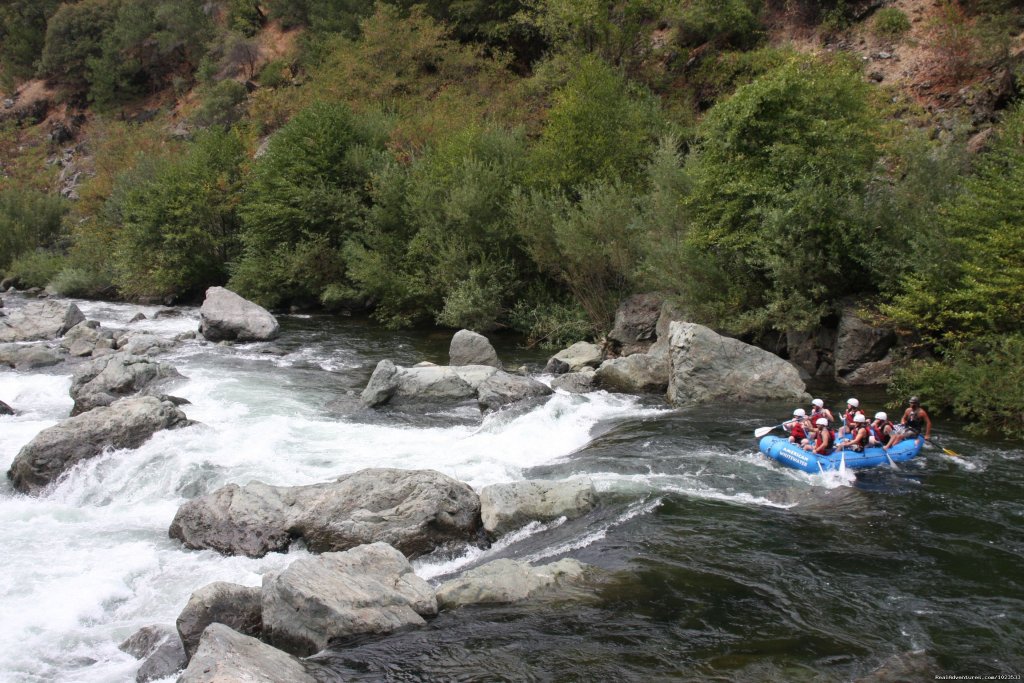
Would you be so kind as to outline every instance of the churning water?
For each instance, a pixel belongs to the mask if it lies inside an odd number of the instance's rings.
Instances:
[[[309,484],[371,466],[436,469],[477,487],[525,478],[590,477],[601,495],[601,505],[584,519],[530,525],[484,549],[416,560],[416,572],[431,581],[500,556],[546,562],[570,556],[607,570],[604,582],[585,594],[554,602],[468,608],[443,613],[422,629],[348,642],[316,656],[326,680],[476,681],[677,680],[853,680],[885,664],[891,678],[930,679],[939,674],[1024,675],[1024,452],[1004,444],[974,442],[940,427],[943,443],[969,457],[952,459],[935,450],[898,468],[816,477],[785,469],[757,454],[751,431],[787,415],[793,406],[774,404],[671,410],[661,400],[600,393],[581,396],[558,393],[547,401],[481,418],[475,406],[440,406],[433,412],[363,411],[357,397],[378,360],[446,362],[448,335],[385,332],[360,320],[296,316],[283,318],[283,336],[274,343],[223,346],[187,341],[165,357],[187,377],[167,390],[191,401],[183,410],[200,425],[158,434],[137,450],[112,452],[81,464],[39,497],[26,497],[0,484],[0,545],[3,549],[3,579],[0,583],[0,681],[132,681],[139,663],[116,646],[141,626],[173,622],[193,590],[215,580],[258,586],[261,575],[305,555],[301,548],[257,560],[184,550],[166,532],[180,503],[229,483]],[[20,412],[0,419],[0,465],[6,470],[23,444],[70,413],[69,376],[57,373],[0,371],[0,398]],[[132,325],[168,337],[198,327],[197,310],[185,309]],[[79,301],[86,316],[120,328],[140,309],[152,316],[159,309]],[[537,367],[543,357],[508,348],[498,350],[506,364]]]

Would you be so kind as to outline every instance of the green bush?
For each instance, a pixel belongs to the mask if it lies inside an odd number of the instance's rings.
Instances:
[[[73,267],[65,264],[62,268],[51,280],[48,286],[56,293],[63,296],[81,298],[104,298],[112,296],[115,292],[109,279],[99,273],[89,269],[80,267]]]
[[[683,45],[692,46],[710,43],[717,47],[748,48],[760,41],[763,33],[759,17],[762,9],[762,0],[693,0],[684,5],[677,21],[679,28],[679,36]]]
[[[857,70],[843,62],[800,57],[754,81],[711,110],[700,125],[698,144],[686,164],[694,186],[687,203],[694,218],[686,238],[690,252],[699,260],[692,264],[706,273],[708,283],[722,286],[690,292],[689,298],[732,313],[724,319],[708,321],[739,333],[768,328],[813,328],[843,295],[872,289],[869,266],[878,241],[885,239],[863,221],[863,195],[881,152],[876,142],[880,118],[869,102],[870,90]]]
[[[872,30],[876,35],[885,36],[898,36],[910,30],[911,26],[911,22],[905,13],[900,9],[893,7],[888,7],[878,10],[872,22]]]
[[[949,412],[969,421],[968,430],[982,433],[999,433],[1015,439],[1024,439],[1024,335],[1018,332],[1012,335],[974,339],[969,345],[959,344],[946,353],[942,361],[919,361],[898,372],[890,388],[897,395],[919,394],[931,406]]]
[[[28,190],[9,190],[0,191],[0,270],[7,268],[16,257],[41,247],[48,247],[54,244],[61,232],[61,221],[67,210],[67,203],[59,197]]]
[[[247,97],[247,90],[244,83],[229,79],[217,83],[205,90],[201,104],[193,116],[193,121],[198,125],[203,127],[218,126],[227,127],[238,121],[244,115],[244,107]]]
[[[555,349],[565,347],[579,341],[593,339],[604,330],[595,330],[588,317],[576,302],[569,299],[559,299],[543,286],[534,285],[515,306],[510,313],[510,321],[513,328],[527,336],[529,345]]]
[[[12,261],[8,267],[6,273],[7,277],[12,278],[24,288],[38,287],[43,288],[47,286],[61,270],[64,266],[65,260],[64,256],[56,252],[40,249],[23,253]]]
[[[0,66],[5,77],[21,80],[29,79],[35,75],[36,64],[40,57],[43,49],[47,22],[60,5],[60,0],[8,0],[0,6]]]

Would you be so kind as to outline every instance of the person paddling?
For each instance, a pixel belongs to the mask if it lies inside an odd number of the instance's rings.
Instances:
[[[887,413],[883,411],[880,411],[875,414],[874,419],[868,427],[868,445],[878,447],[883,446],[888,442],[894,426],[892,422],[888,420]]]
[[[928,413],[921,407],[918,396],[913,396],[908,401],[909,407],[905,410],[900,424],[894,427],[890,439],[884,448],[889,449],[907,438],[915,438],[923,432],[925,440],[929,439],[932,426]]]
[[[832,452],[835,439],[835,435],[829,427],[829,422],[827,418],[823,417],[819,417],[815,422],[814,437],[814,444],[809,443],[804,446],[804,450],[808,450],[818,455],[826,455]]]
[[[808,442],[806,410],[800,408],[796,408],[793,413],[793,419],[783,424],[783,428],[789,431],[790,435],[788,439],[790,443],[802,445]]]
[[[863,413],[858,412],[853,415],[852,422],[853,425],[850,431],[851,439],[837,443],[836,448],[848,450],[856,452],[863,452],[869,438],[866,426],[866,418]]]
[[[812,409],[809,416],[812,427],[817,424],[817,420],[822,417],[826,418],[829,423],[836,421],[831,411],[824,406],[824,401],[819,398],[812,399]]]

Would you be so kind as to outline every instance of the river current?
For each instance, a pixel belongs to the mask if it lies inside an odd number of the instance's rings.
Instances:
[[[557,393],[545,402],[481,417],[476,405],[438,406],[435,411],[362,410],[357,397],[378,361],[446,363],[449,334],[388,332],[362,320],[322,316],[282,316],[282,338],[270,344],[216,345],[189,340],[163,357],[186,377],[165,389],[192,402],[182,408],[199,425],[158,434],[137,450],[111,452],[77,466],[38,498],[16,494],[5,480],[0,486],[0,539],[3,579],[0,583],[0,682],[132,682],[139,663],[116,646],[141,626],[173,623],[193,590],[216,580],[259,586],[261,576],[307,554],[302,547],[256,560],[183,549],[166,531],[182,502],[230,483],[309,484],[372,466],[438,470],[476,487],[522,479],[590,477],[600,494],[599,508],[582,519],[527,526],[484,549],[414,560],[416,573],[431,582],[502,556],[545,563],[569,556],[605,570],[600,584],[559,600],[504,606],[470,607],[443,613],[420,629],[348,642],[316,656],[326,680],[389,681],[849,681],[883,668],[875,680],[932,680],[940,674],[1017,677],[1024,674],[1024,455],[1016,445],[966,438],[956,428],[938,423],[935,435],[961,459],[933,449],[899,467],[813,476],[783,468],[757,453],[753,429],[782,421],[795,406],[775,403],[672,409],[659,397]],[[20,412],[0,419],[0,465],[6,471],[23,444],[70,413],[70,371],[61,365],[49,372],[0,371],[0,398]],[[139,310],[152,317],[161,308],[78,301],[85,315],[109,327],[124,327]],[[167,337],[198,328],[198,310],[185,308],[131,326]],[[508,345],[497,348],[504,364],[540,371],[546,355]],[[825,395],[837,404],[848,390],[832,389]]]

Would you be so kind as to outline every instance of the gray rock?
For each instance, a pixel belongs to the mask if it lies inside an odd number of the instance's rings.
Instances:
[[[839,383],[852,386],[879,385],[887,385],[892,378],[896,365],[895,357],[891,353],[881,360],[865,363],[845,376],[838,378]]]
[[[579,372],[562,374],[559,375],[552,380],[550,385],[553,390],[560,390],[578,394],[587,393],[594,390],[595,378],[595,371],[588,367]]]
[[[224,624],[245,635],[259,637],[262,630],[262,592],[260,587],[248,587],[225,582],[213,582],[192,593],[187,604],[177,618],[176,623],[177,633],[184,647],[187,658],[191,658],[196,652],[203,632],[212,623]]]
[[[613,391],[627,393],[664,393],[668,387],[669,363],[666,357],[655,357],[645,353],[638,353],[628,356],[606,360],[596,371],[595,380],[600,387]]]
[[[596,491],[590,479],[573,479],[559,481],[531,480],[486,486],[480,492],[481,517],[485,531],[498,535],[514,530],[534,521],[545,522],[563,517],[578,518],[593,509],[597,501]]]
[[[432,588],[415,574],[404,555],[384,542],[360,546],[346,552],[326,553],[318,557],[298,559],[281,572],[267,573],[263,578],[263,637],[266,642],[298,656],[308,656],[325,648],[331,639],[359,634],[384,634],[406,627],[425,624],[423,617],[437,614],[437,602]]]
[[[300,660],[254,638],[241,634],[222,624],[213,623],[204,631],[198,648],[185,671],[178,679],[177,683],[317,683]]]
[[[575,372],[585,367],[591,367],[595,368],[601,363],[603,356],[601,348],[594,344],[580,341],[552,356],[545,368],[545,372],[560,374],[559,369],[568,366],[563,372]]]
[[[173,340],[146,333],[130,333],[117,338],[117,349],[129,355],[144,356],[154,356],[174,347],[177,343]]]
[[[77,462],[100,455],[108,448],[119,449],[137,448],[159,430],[179,427],[190,424],[185,415],[170,402],[162,402],[153,397],[135,397],[121,400],[108,407],[102,407],[69,419],[42,431],[20,451],[14,460],[7,475],[16,489],[26,493],[36,493]]]
[[[494,348],[486,337],[478,333],[463,329],[457,332],[452,339],[449,352],[450,358],[449,364],[453,366],[474,365],[484,365],[500,369],[502,365]]]
[[[900,683],[931,680],[938,678],[936,674],[942,671],[935,659],[924,650],[915,650],[894,654],[881,663],[879,667],[867,675],[857,679],[854,683]]]
[[[638,353],[646,353],[657,338],[656,328],[665,297],[659,293],[645,293],[631,296],[620,303],[615,315],[614,326],[608,337],[614,352],[622,356],[628,356]]]
[[[207,290],[205,299],[200,310],[200,333],[210,341],[234,340],[241,341],[264,341],[276,338],[279,334],[279,325],[275,317],[265,309],[222,287],[212,287]]]
[[[381,360],[361,395],[361,403],[367,407],[376,407],[389,403],[403,403],[457,401],[476,397],[479,384],[496,372],[495,368],[487,366],[465,366],[451,367],[431,365],[407,368],[396,367],[390,360]]]
[[[148,319],[146,315],[141,312],[137,312],[128,322],[128,324],[132,324],[138,322],[143,321]]]
[[[142,628],[122,643],[118,648],[138,659],[145,659],[136,674],[136,683],[144,683],[169,676],[185,668],[187,662],[181,641],[173,628],[165,625],[155,625]]]
[[[63,362],[64,358],[59,352],[46,346],[34,344],[30,345],[12,344],[0,344],[0,365],[5,365],[23,371],[53,366]]]
[[[478,404],[482,411],[494,411],[505,405],[526,399],[550,395],[552,391],[549,387],[532,378],[499,371],[481,383],[478,389]]]
[[[844,302],[838,328],[835,349],[835,370],[837,378],[843,378],[866,363],[882,360],[896,342],[896,336],[894,330],[888,327],[874,325],[864,318],[856,301],[848,300]]]
[[[800,369],[809,378],[834,378],[835,370],[834,352],[836,337],[836,330],[826,327],[820,327],[810,332],[803,332],[795,330],[789,330],[786,334],[787,349],[790,361]]]
[[[96,321],[84,320],[66,332],[61,341],[60,345],[73,357],[83,357],[91,355],[96,345],[102,337],[100,331],[100,323]]]
[[[536,597],[540,593],[579,583],[584,580],[590,572],[590,567],[572,559],[565,559],[545,565],[535,567],[526,562],[508,559],[499,559],[467,571],[458,578],[441,584],[436,591],[438,604],[441,609],[451,609],[473,604],[513,603]]]
[[[167,380],[181,378],[180,373],[171,365],[154,361],[146,357],[130,355],[126,353],[115,353],[98,358],[83,366],[74,373],[69,394],[75,401],[71,415],[77,415],[97,407],[108,405],[121,398],[140,392],[153,392]]]
[[[480,504],[478,496],[470,487],[438,472],[429,470],[366,469],[341,477],[334,482],[296,487],[275,487],[256,482],[244,486],[230,485],[181,505],[171,524],[169,535],[192,549],[213,549],[225,554],[242,554],[258,558],[269,552],[283,552],[300,536],[314,553],[346,550],[362,544],[384,541],[411,557],[431,552],[438,547],[469,542],[475,538],[479,525]]]
[[[716,401],[791,400],[800,403],[810,399],[796,368],[786,361],[771,353],[735,339],[724,337],[701,325],[676,321],[669,326],[670,362],[669,401],[676,405],[688,405]]]
[[[52,300],[30,302],[20,309],[13,310],[6,317],[0,318],[0,342],[11,342],[49,340],[59,337],[76,325],[84,320],[84,316],[76,305]]]
[[[0,401],[0,416],[7,415],[14,415],[15,411],[9,405],[2,401]]]

